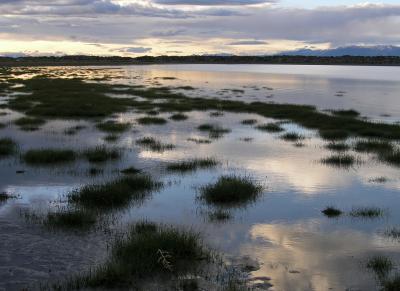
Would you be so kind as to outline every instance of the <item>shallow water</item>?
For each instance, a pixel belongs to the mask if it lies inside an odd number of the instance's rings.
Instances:
[[[19,143],[21,153],[31,148],[52,147],[66,147],[80,150],[100,144],[115,146],[124,150],[121,161],[109,162],[96,166],[105,170],[102,175],[92,176],[87,172],[93,165],[82,161],[55,167],[31,167],[21,162],[18,155],[0,161],[0,190],[17,194],[20,198],[0,203],[0,290],[14,290],[73,275],[103,261],[107,256],[112,234],[124,229],[127,224],[142,219],[191,227],[201,232],[207,242],[228,257],[250,256],[263,264],[252,276],[270,276],[273,290],[378,290],[375,275],[365,269],[366,260],[376,254],[388,256],[396,263],[400,263],[400,242],[384,236],[384,230],[400,224],[399,199],[400,182],[399,169],[379,162],[373,155],[351,152],[361,161],[349,169],[330,167],[319,162],[331,153],[323,147],[326,143],[317,137],[317,133],[287,122],[282,125],[287,132],[295,131],[305,135],[304,146],[298,147],[279,138],[279,134],[266,133],[247,125],[242,125],[240,120],[256,118],[260,124],[274,120],[251,114],[226,113],[222,116],[211,117],[208,112],[190,111],[188,120],[181,122],[170,121],[165,125],[142,126],[134,122],[144,114],[131,112],[116,115],[111,119],[134,124],[132,129],[122,134],[117,143],[107,143],[103,139],[106,134],[98,131],[92,121],[50,121],[38,131],[30,132],[20,131],[11,121],[22,115],[7,110],[8,115],[0,116],[0,121],[9,125],[0,131],[0,137],[12,137]],[[188,65],[184,66],[131,66],[111,70],[117,76],[111,81],[132,85],[157,83],[170,86],[192,86],[197,90],[182,90],[189,95],[236,99],[246,101],[256,100],[315,105],[321,109],[354,108],[369,118],[394,122],[400,120],[400,86],[391,73],[398,68],[387,68],[388,81],[382,72],[385,68],[361,67],[339,67],[329,68],[300,66],[245,66],[215,66]],[[24,211],[43,213],[65,204],[63,197],[69,191],[90,182],[109,180],[117,176],[120,170],[132,165],[165,182],[166,186],[141,203],[115,213],[104,230],[83,233],[50,232],[34,222],[25,220]],[[199,187],[216,180],[220,175],[232,173],[251,176],[264,185],[263,195],[255,202],[240,208],[229,209],[232,218],[223,222],[210,220],[209,214],[216,210],[197,199]],[[183,174],[174,174],[165,169],[169,162],[195,157],[214,157],[223,163],[216,168]],[[346,211],[362,206],[376,206],[385,210],[385,216],[375,219],[359,219],[345,215],[336,219],[328,219],[320,211],[330,204]],[[206,122],[219,124],[233,131],[209,144],[195,144],[187,138],[208,138],[207,134],[197,130],[197,126]],[[153,152],[136,145],[136,139],[150,135],[166,143],[176,144],[176,149],[160,152]],[[87,126],[75,135],[65,135],[64,130],[77,124]],[[72,68],[48,68],[47,72],[60,74],[79,70]],[[223,88],[245,90],[241,94],[229,93],[218,94]],[[387,182],[378,184],[370,179],[386,176]],[[346,91],[341,98],[334,95],[339,91]],[[159,117],[169,118],[170,114],[163,113]],[[346,72],[341,76],[337,71],[341,68]],[[158,77],[173,77],[178,78],[165,80]],[[27,171],[22,174],[15,174],[20,169]],[[248,143],[242,138],[253,138]],[[364,76],[356,70],[365,71]]]

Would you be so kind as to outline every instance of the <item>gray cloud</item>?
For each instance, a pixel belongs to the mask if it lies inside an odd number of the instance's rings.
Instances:
[[[135,53],[140,54],[150,52],[152,51],[152,48],[142,47],[126,47],[121,49],[115,50],[113,51],[116,51],[128,53]]]

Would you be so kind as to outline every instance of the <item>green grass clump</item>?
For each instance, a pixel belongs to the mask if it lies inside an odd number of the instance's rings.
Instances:
[[[183,161],[169,164],[167,167],[167,170],[177,172],[187,172],[194,171],[198,169],[202,169],[214,167],[214,166],[218,165],[218,161],[214,159],[210,158],[207,158],[203,159],[192,159],[187,161]]]
[[[394,265],[392,261],[387,257],[383,256],[374,256],[367,261],[366,267],[371,270],[381,278],[385,278],[390,272],[394,267]]]
[[[136,141],[137,144],[142,146],[153,151],[160,152],[162,152],[166,150],[171,150],[175,148],[176,147],[172,144],[164,144],[157,140],[151,137],[145,137]]]
[[[222,176],[218,179],[216,183],[207,185],[201,188],[201,198],[205,200],[206,203],[215,205],[228,206],[240,205],[245,204],[256,199],[262,191],[263,187],[258,183],[249,177],[243,177],[232,175],[228,176]]]
[[[163,276],[183,276],[194,270],[201,262],[210,258],[209,251],[204,247],[199,235],[191,231],[183,230],[147,222],[138,222],[129,231],[125,239],[118,239],[112,249],[111,257],[104,265],[97,268],[87,276],[78,279],[76,283],[88,287],[94,287],[113,288],[118,287],[123,288],[129,286],[139,287],[141,280],[151,278]]]
[[[139,124],[146,125],[151,125],[153,124],[158,125],[162,125],[168,122],[164,118],[154,117],[141,117],[143,118],[138,118],[137,121]]]
[[[52,212],[48,213],[46,218],[44,221],[44,225],[50,228],[71,229],[87,229],[96,223],[96,216],[93,212],[82,210],[73,210],[67,209],[69,210],[65,210],[58,212]]]
[[[17,143],[11,139],[9,138],[1,138],[0,141],[0,158],[2,158],[8,156],[9,156],[15,153],[17,148]]]
[[[354,149],[355,150],[359,152],[375,153],[388,152],[392,151],[393,149],[393,144],[389,142],[385,141],[375,140],[370,140],[366,141],[359,141],[355,144]]]
[[[96,163],[105,162],[111,160],[115,160],[119,159],[121,155],[119,150],[114,148],[110,149],[104,146],[97,146],[97,147],[85,150],[83,154],[86,159],[90,162],[92,163]]]
[[[202,131],[206,131],[209,133],[209,137],[212,138],[219,138],[223,136],[225,134],[231,132],[231,130],[229,129],[224,128],[218,125],[212,124],[203,124],[199,126],[198,125],[198,130]]]
[[[333,155],[329,157],[323,159],[320,161],[324,164],[333,166],[347,168],[345,167],[350,167],[355,164],[356,160],[356,158],[350,155],[344,154],[339,154],[337,155]]]
[[[96,125],[97,128],[102,131],[112,133],[120,133],[125,131],[129,129],[131,125],[128,123],[123,123],[112,121],[105,121],[107,122],[103,122]]]
[[[253,125],[257,123],[258,121],[255,119],[245,119],[241,121],[241,124],[246,125]]]
[[[23,153],[22,157],[23,161],[31,165],[50,165],[55,164],[66,163],[75,161],[77,154],[73,150],[67,149],[55,149],[49,148],[47,149],[28,150],[24,155]]]
[[[267,123],[269,124],[265,124],[257,126],[256,128],[262,131],[273,132],[280,132],[284,131],[284,127],[283,129],[279,124],[275,123]]]
[[[338,152],[342,152],[346,151],[350,149],[350,146],[345,143],[336,143],[332,142],[325,145],[325,148],[329,150]]]
[[[384,215],[384,211],[380,208],[376,207],[362,207],[358,208],[353,208],[351,212],[350,211],[350,216],[355,217],[374,218],[380,217]]]
[[[349,133],[347,131],[339,129],[327,129],[325,130],[321,130],[320,129],[319,134],[323,139],[328,140],[343,140],[349,137]]]
[[[289,132],[291,133],[287,133],[280,136],[280,138],[286,141],[295,142],[297,142],[301,140],[304,140],[305,138],[304,136],[294,132]]]
[[[46,123],[46,122],[44,119],[40,118],[22,117],[14,121],[15,124],[20,127],[20,129],[24,130],[29,131],[37,130],[40,126]]]
[[[326,216],[330,218],[335,217],[341,216],[340,215],[342,214],[342,211],[334,207],[330,206],[326,208],[321,212]]]
[[[180,113],[176,113],[178,114],[174,114],[169,117],[169,119],[176,121],[183,121],[188,119],[188,116],[184,114]]]
[[[122,170],[121,171],[122,174],[128,174],[126,175],[133,174],[137,174],[141,172],[142,171],[133,167],[130,167]]]
[[[68,196],[69,202],[78,204],[88,208],[94,208],[109,209],[122,207],[133,201],[141,202],[148,196],[148,192],[160,186],[158,182],[153,181],[152,177],[145,175],[135,175],[121,178],[107,183],[94,185],[88,185],[72,192]]]

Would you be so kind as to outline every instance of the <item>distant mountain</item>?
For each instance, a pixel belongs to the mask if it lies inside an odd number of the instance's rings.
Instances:
[[[287,55],[292,56],[296,55],[303,56],[315,56],[326,57],[333,56],[333,57],[350,55],[348,56],[400,56],[400,46],[384,45],[378,45],[376,46],[354,46],[338,47],[338,48],[322,50],[302,49],[291,51],[285,51],[280,53],[279,55]]]

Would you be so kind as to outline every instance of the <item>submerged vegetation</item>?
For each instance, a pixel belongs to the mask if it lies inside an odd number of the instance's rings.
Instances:
[[[280,138],[286,141],[297,142],[305,139],[305,137],[304,136],[299,134],[295,132],[290,132],[285,134],[284,134],[280,136]]]
[[[349,215],[353,217],[373,218],[377,218],[383,216],[384,214],[384,210],[380,208],[376,207],[361,207],[359,208],[353,208]]]
[[[39,129],[40,126],[46,123],[46,122],[44,119],[40,118],[22,117],[14,121],[16,125],[20,127],[20,129],[27,131],[33,131]]]
[[[198,130],[203,131],[205,131],[209,133],[209,138],[217,139],[221,137],[225,134],[231,132],[231,130],[226,128],[224,128],[218,125],[214,124],[204,123],[206,124],[200,124],[202,125],[198,126]]]
[[[203,186],[200,190],[201,194],[200,198],[204,200],[208,204],[224,206],[233,206],[237,205],[239,206],[255,200],[261,193],[263,189],[262,185],[250,178],[251,177],[243,176],[230,175],[228,176],[222,176],[214,183]]]
[[[93,163],[98,163],[105,162],[111,160],[115,160],[119,159],[121,155],[119,150],[114,148],[108,148],[104,146],[96,146],[98,147],[88,149],[83,152],[84,157],[90,162]]]
[[[267,123],[269,124],[265,124],[257,126],[256,128],[262,131],[273,132],[280,132],[284,131],[284,127],[283,129],[278,123]]]
[[[121,123],[113,121],[105,121],[107,122],[100,123],[96,126],[99,130],[111,133],[118,133],[123,132],[129,129],[130,128],[130,124],[128,123]]]
[[[168,122],[164,118],[154,117],[141,117],[143,118],[138,118],[137,121],[139,124],[146,125],[162,125]]]
[[[47,149],[33,149],[28,151],[22,155],[22,160],[28,164],[33,165],[48,165],[64,163],[72,162],[76,159],[77,155],[73,150],[69,149],[55,149],[49,148]]]
[[[43,224],[50,228],[71,229],[87,229],[96,223],[96,215],[92,212],[80,209],[76,210],[66,209],[68,210],[62,210],[58,212],[49,212],[46,217]]]
[[[338,167],[342,167],[347,168],[345,167],[350,167],[356,163],[358,161],[357,160],[354,156],[346,154],[340,154],[336,155],[333,155],[329,157],[323,159],[320,161],[324,164]]]
[[[321,212],[324,214],[324,215],[331,218],[332,217],[336,217],[340,216],[343,212],[340,210],[334,207],[330,206],[326,208]]]

